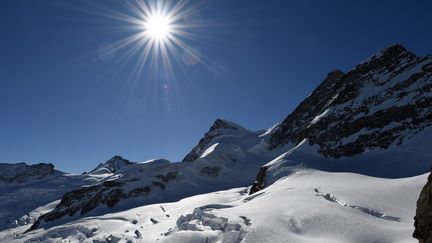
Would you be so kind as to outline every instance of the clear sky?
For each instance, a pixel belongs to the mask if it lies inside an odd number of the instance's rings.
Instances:
[[[193,14],[183,18],[184,22],[193,21],[197,26],[189,30],[193,38],[185,38],[184,42],[199,54],[198,59],[182,54],[180,59],[173,58],[172,75],[167,75],[166,68],[146,65],[137,73],[138,56],[126,56],[133,46],[106,53],[119,41],[131,35],[130,26],[105,14],[114,12],[126,15],[131,14],[123,1],[97,0],[80,1],[52,0],[3,0],[0,4],[0,162],[52,162],[61,170],[77,173],[90,170],[98,164],[117,154],[136,162],[161,157],[177,162],[195,146],[217,117],[227,118],[253,130],[266,129],[282,119],[321,82],[329,71],[336,69],[347,71],[383,48],[393,43],[402,44],[417,55],[432,54],[432,1],[364,0],[360,1],[334,0],[321,1],[303,0],[222,0],[192,1],[185,7],[194,8]]]

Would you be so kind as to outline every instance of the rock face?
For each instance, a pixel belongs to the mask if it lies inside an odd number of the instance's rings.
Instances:
[[[149,194],[152,188],[148,186],[138,187],[126,192],[122,188],[125,182],[115,180],[111,181],[105,181],[104,183],[92,186],[88,186],[68,192],[63,196],[58,206],[53,210],[39,217],[37,221],[29,228],[29,231],[37,228],[42,221],[49,222],[59,219],[66,215],[73,216],[78,212],[82,215],[91,211],[100,205],[105,205],[109,207],[114,207],[120,200],[132,197],[144,196]]]
[[[432,56],[418,57],[408,51],[400,45],[392,45],[345,74],[340,71],[334,71],[328,74],[327,78],[320,84],[312,94],[308,97],[278,126],[273,130],[270,140],[270,148],[273,149],[289,143],[296,145],[305,139],[312,145],[318,145],[320,153],[326,157],[338,158],[344,156],[352,156],[368,150],[385,149],[395,142],[399,144],[432,124]]]
[[[305,131],[314,118],[323,112],[331,101],[337,91],[342,85],[342,78],[345,74],[341,71],[337,70],[329,73],[324,81],[314,90],[312,94],[308,97],[281,123],[274,129],[270,139],[271,139],[271,149],[291,142],[297,144],[303,140],[305,136]]]
[[[37,179],[41,179],[50,175],[54,172],[54,167],[52,164],[42,163],[32,165],[28,165],[24,163],[11,164],[5,163],[0,163],[0,183],[21,183],[26,182],[30,180]]]
[[[256,179],[252,185],[249,191],[249,194],[252,194],[261,190],[266,186],[265,179],[268,168],[269,167],[264,166],[262,167],[261,167],[257,175]]]
[[[422,190],[419,198],[417,202],[416,216],[414,217],[415,221],[414,225],[415,229],[413,236],[418,239],[420,243],[428,243],[432,242],[432,173],[428,176],[428,180],[426,184]]]

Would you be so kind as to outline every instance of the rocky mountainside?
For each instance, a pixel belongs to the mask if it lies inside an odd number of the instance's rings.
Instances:
[[[265,165],[260,169],[251,192],[255,192],[267,185],[290,173],[290,168],[294,166],[306,166],[329,171],[348,171],[382,177],[394,178],[412,176],[424,173],[432,166],[432,157],[429,144],[432,138],[432,56],[417,57],[400,45],[392,45],[346,73],[335,71],[328,74],[326,79],[282,122],[270,132],[269,147],[271,151],[283,147],[292,148],[288,152]]]
[[[408,51],[402,45],[392,45],[350,71],[346,74],[340,71],[334,71],[328,74],[327,78],[317,87],[315,91],[300,104],[272,133],[270,141],[272,149],[290,143],[297,145],[305,139],[312,145],[319,145],[319,152],[326,157],[338,158],[344,156],[352,156],[368,150],[388,148],[393,143],[401,144],[408,139],[432,124],[432,56],[418,57]]]
[[[10,163],[0,163],[0,183],[21,183],[37,179],[41,179],[48,176],[52,175],[54,172],[54,166],[51,164],[41,163],[32,165],[28,165],[24,163],[8,164]]]
[[[415,225],[415,231],[412,236],[416,238],[422,243],[432,242],[432,172],[428,177],[428,181],[421,191],[420,196],[417,202],[417,206],[414,227]]]

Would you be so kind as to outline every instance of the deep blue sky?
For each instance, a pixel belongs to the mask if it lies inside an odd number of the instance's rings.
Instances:
[[[126,13],[119,1],[5,0],[0,2],[0,162],[53,162],[59,169],[76,173],[89,170],[117,153],[133,161],[164,157],[177,162],[194,146],[216,118],[221,117],[234,121],[254,130],[267,128],[281,120],[320,83],[329,71],[336,69],[347,71],[391,43],[401,43],[417,55],[432,54],[432,1],[365,0],[361,1],[331,0],[326,1],[296,0],[265,1],[261,0],[210,0],[201,6],[195,16],[204,27],[194,30],[205,37],[187,42],[209,60],[207,67],[201,63],[191,66],[178,63],[174,68],[175,79],[167,77],[159,70],[145,70],[138,80],[130,77],[137,58],[126,63],[118,60],[127,49],[108,56],[100,56],[100,49],[128,36],[129,32],[114,20],[91,13],[105,8]]]

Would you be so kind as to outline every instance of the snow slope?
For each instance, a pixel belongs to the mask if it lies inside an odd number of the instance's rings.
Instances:
[[[432,155],[428,152],[431,148],[430,143],[432,140],[432,129],[428,128],[419,133],[415,136],[400,145],[393,145],[387,149],[371,150],[350,157],[334,158],[327,158],[320,154],[318,145],[311,145],[307,139],[303,140],[300,144],[272,160],[266,164],[261,168],[251,189],[251,193],[255,193],[260,190],[286,176],[292,174],[292,168],[296,166],[306,166],[312,168],[330,172],[351,172],[366,175],[385,178],[397,178],[410,177],[424,173],[428,171],[432,164]]]
[[[146,205],[121,212],[97,216],[84,217],[65,224],[46,229],[39,229],[23,234],[28,227],[24,226],[0,232],[0,242],[58,242],[62,240],[69,242],[237,242],[401,242],[417,242],[411,236],[413,229],[413,217],[415,213],[415,204],[421,189],[426,181],[427,175],[398,179],[384,179],[349,173],[334,173],[318,171],[300,166],[291,167],[292,173],[254,195],[248,195],[248,188],[239,188],[199,195],[183,199],[177,202]]]

